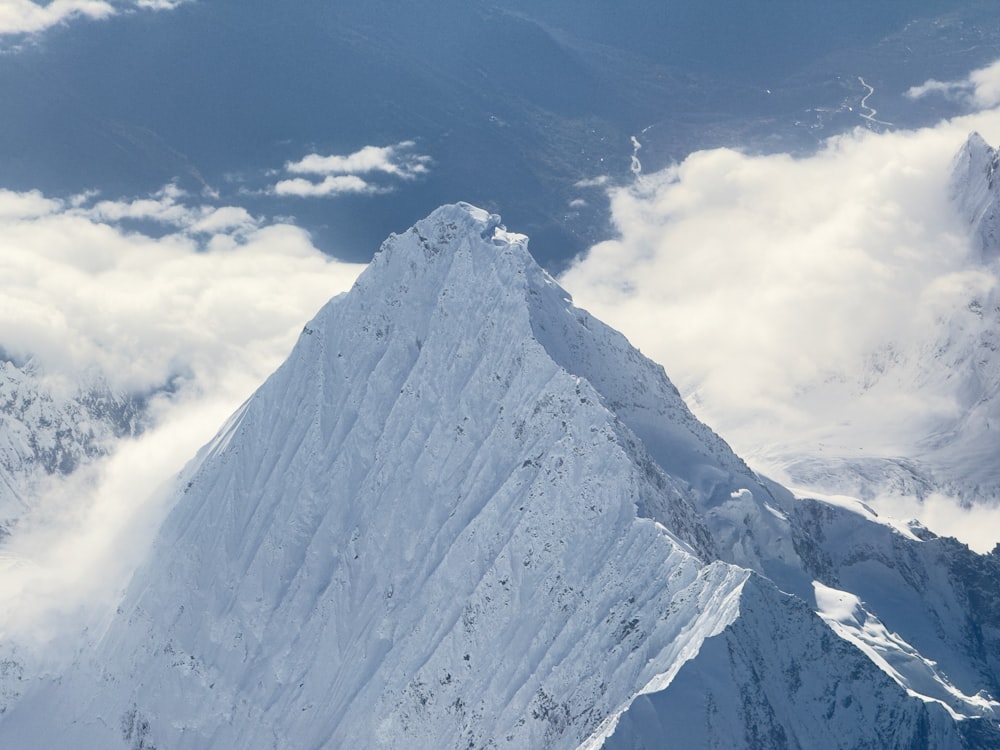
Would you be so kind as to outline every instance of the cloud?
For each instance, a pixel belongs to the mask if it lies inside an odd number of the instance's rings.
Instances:
[[[171,481],[178,471],[213,434],[233,409],[231,396],[211,389],[213,393],[196,396],[193,392],[155,406],[160,412],[156,427],[136,439],[122,441],[114,453],[42,488],[33,512],[22,519],[0,553],[0,598],[5,614],[0,626],[0,649],[16,648],[18,659],[29,659],[34,669],[57,668],[71,657],[78,646],[81,631],[97,632],[113,610],[118,597],[141,560],[169,508]]]
[[[416,144],[412,141],[404,141],[397,144],[383,147],[367,146],[348,155],[323,156],[313,153],[296,162],[286,163],[286,170],[291,173],[320,175],[384,173],[407,179],[428,173],[429,156],[414,154],[412,150]]]
[[[959,538],[973,549],[983,553],[991,552],[1000,542],[997,531],[1000,527],[1000,506],[964,505],[954,498],[939,494],[934,494],[920,501],[911,496],[882,496],[873,501],[880,515],[893,517],[899,519],[917,518],[928,528],[940,535]]]
[[[961,408],[957,379],[933,362],[932,344],[949,336],[948,321],[972,299],[986,294],[999,283],[994,271],[971,262],[969,241],[946,195],[952,159],[972,129],[996,143],[1000,136],[1000,113],[984,111],[922,130],[877,134],[863,129],[830,139],[816,155],[801,159],[782,154],[753,156],[726,149],[696,152],[674,167],[609,191],[613,220],[621,237],[594,246],[559,279],[579,304],[625,332],[649,356],[663,364],[693,408],[759,469],[770,469],[797,455],[905,455],[930,425],[953,419]],[[984,72],[976,91],[987,92]]]
[[[603,175],[592,178],[580,180],[574,183],[574,187],[581,188],[603,187],[608,185],[610,182],[610,177],[607,175]]]
[[[287,195],[301,197],[322,197],[346,194],[372,194],[386,191],[354,175],[340,175],[336,176],[328,176],[318,183],[302,178],[295,178],[278,181],[274,186],[273,192],[278,195]]]
[[[136,0],[132,3],[112,2],[104,0],[53,0],[45,5],[31,0],[4,0],[0,5],[0,35],[15,35],[39,33],[53,26],[82,18],[97,20],[111,17],[131,8],[154,10],[170,10],[193,0]]]
[[[221,232],[228,232],[242,236],[247,232],[259,227],[259,223],[242,207],[231,206],[217,207],[208,205],[192,206],[186,203],[187,194],[175,185],[169,184],[151,197],[131,200],[103,201],[87,206],[88,195],[74,201],[75,213],[98,222],[117,223],[124,221],[147,221],[161,224],[195,234],[209,234]]]
[[[0,33],[7,34],[35,33],[76,17],[84,17],[94,19],[106,18],[116,13],[115,7],[108,2],[101,0],[55,0],[47,5],[41,5],[31,0],[8,0],[0,5]]]
[[[1000,102],[1000,60],[988,66],[972,71],[966,79],[944,82],[931,79],[920,85],[912,87],[906,92],[908,97],[915,99],[934,94],[961,101],[971,107],[983,109],[997,106]]]
[[[44,488],[33,500],[33,510],[19,522],[0,554],[0,606],[6,612],[0,638],[47,639],[83,625],[112,602],[143,554],[165,508],[158,485],[173,476],[242,401],[285,358],[302,326],[330,297],[348,288],[363,266],[338,261],[318,251],[304,231],[290,224],[263,222],[240,207],[205,204],[170,185],[151,197],[124,201],[97,200],[93,194],[58,201],[39,192],[0,191],[0,349],[17,360],[30,359],[46,376],[72,383],[93,378],[120,392],[154,393],[149,408],[152,425],[140,438],[121,442],[112,455]],[[153,236],[138,230],[135,222],[152,222],[166,231]]]
[[[33,358],[46,372],[71,374],[95,370],[116,388],[134,391],[156,388],[179,376],[212,383],[229,368],[246,367],[261,376],[278,362],[301,324],[328,298],[347,286],[360,266],[336,262],[313,247],[306,232],[289,224],[264,225],[240,207],[185,204],[176,188],[169,188],[150,198],[132,201],[102,201],[76,206],[32,193],[0,192],[0,279],[4,279],[0,311],[0,347],[19,359]],[[122,226],[128,220],[156,221],[172,230],[157,238]]]
[[[424,176],[430,172],[431,157],[414,152],[416,144],[412,141],[403,141],[389,146],[368,146],[347,155],[321,155],[313,152],[299,160],[285,163],[284,172],[293,175],[305,175],[324,178],[318,182],[302,177],[297,177],[280,180],[270,189],[274,194],[303,197],[326,197],[344,194],[374,194],[392,192],[394,185],[385,182],[385,178],[408,181]],[[377,182],[372,179],[377,177],[383,179]]]
[[[180,6],[189,2],[193,2],[193,0],[135,0],[135,7],[142,9],[147,9],[156,11],[163,10],[172,10]]]

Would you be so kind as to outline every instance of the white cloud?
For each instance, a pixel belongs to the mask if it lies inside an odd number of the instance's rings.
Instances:
[[[291,225],[264,225],[239,206],[186,205],[177,189],[169,188],[150,199],[73,205],[32,193],[0,192],[0,278],[4,282],[0,305],[0,346],[17,358],[32,357],[47,372],[70,374],[95,369],[120,389],[139,390],[158,387],[181,373],[209,383],[234,366],[263,375],[280,360],[298,328],[320,305],[351,282],[361,266],[334,261],[315,248],[304,231]],[[121,228],[119,222],[130,218],[157,221],[175,230],[161,238]]]
[[[431,157],[414,152],[416,144],[412,141],[405,141],[389,146],[366,146],[359,150],[345,155],[323,155],[311,153],[297,161],[285,163],[285,173],[296,175],[306,175],[324,178],[318,182],[302,177],[279,180],[271,189],[274,194],[304,197],[325,197],[346,194],[376,194],[393,191],[393,186],[385,182],[385,178],[406,181],[413,180],[429,173]],[[372,182],[375,177],[383,178],[382,182]],[[364,179],[359,175],[365,175],[369,179]]]
[[[583,188],[602,187],[607,186],[610,182],[610,177],[606,175],[602,175],[596,177],[577,181],[574,186],[578,188]]]
[[[33,512],[22,518],[0,556],[0,607],[9,614],[0,627],[0,636],[45,638],[78,625],[112,600],[141,556],[164,508],[156,486],[173,475],[287,354],[302,326],[330,297],[348,288],[363,266],[340,262],[315,249],[305,231],[289,224],[266,224],[239,207],[202,205],[170,186],[153,197],[130,201],[96,201],[88,194],[61,202],[35,192],[0,191],[0,348],[17,359],[31,358],[45,374],[76,382],[90,374],[120,390],[148,392],[170,384],[172,391],[155,396],[151,406],[152,426],[141,438],[120,443],[115,454],[52,486],[35,498]],[[154,238],[119,223],[136,219],[158,222],[170,231]]]
[[[662,363],[695,410],[757,467],[770,468],[792,454],[905,455],[930,422],[953,418],[958,408],[955,378],[936,390],[888,376],[870,383],[902,362],[913,377],[923,377],[929,364],[919,361],[954,311],[998,284],[995,274],[970,262],[968,240],[946,197],[952,159],[972,129],[994,142],[1000,141],[1000,113],[985,111],[923,130],[876,134],[863,129],[831,140],[815,156],[797,159],[787,155],[753,156],[723,149],[695,153],[670,170],[645,176],[630,187],[610,190],[612,213],[621,238],[596,245],[559,279],[581,305],[625,332],[647,355]],[[985,73],[977,89],[987,101]]]
[[[31,191],[21,193],[0,189],[0,221],[22,219],[29,219],[43,216],[58,210],[61,206],[60,202],[46,198],[40,191]]]
[[[156,11],[161,10],[171,10],[189,2],[193,2],[193,0],[135,0],[135,7],[142,9],[147,9]]]
[[[0,598],[5,614],[0,627],[0,646],[17,645],[21,658],[31,659],[36,667],[57,666],[78,647],[81,630],[98,631],[137,565],[141,562],[158,527],[168,509],[170,482],[178,471],[215,432],[232,410],[232,397],[216,392],[197,396],[191,393],[159,404],[160,418],[156,427],[135,440],[123,441],[109,458],[86,466],[67,478],[51,482],[42,492],[33,513],[22,519],[12,536],[5,540],[0,562]]]
[[[915,99],[934,94],[965,102],[968,106],[983,109],[997,106],[1000,102],[1000,60],[988,66],[971,72],[967,78],[955,81],[944,82],[932,79],[918,86],[911,87],[907,92],[907,96]]]
[[[916,519],[939,535],[955,537],[963,541],[973,549],[982,553],[989,553],[1000,541],[998,530],[1000,526],[1000,506],[965,505],[954,498],[939,494],[934,494],[920,501],[911,496],[882,496],[872,502],[880,515],[901,519]]]
[[[230,232],[243,234],[258,227],[259,223],[244,208],[233,206],[216,207],[208,205],[192,206],[185,202],[188,198],[187,194],[171,183],[151,197],[131,200],[100,201],[92,206],[87,205],[88,195],[74,201],[77,214],[99,222],[117,223],[126,220],[155,222],[191,233],[201,233]]]
[[[326,176],[321,182],[315,182],[302,178],[295,178],[277,181],[273,189],[274,194],[302,197],[322,197],[346,194],[374,194],[383,190],[354,175]]]
[[[39,33],[53,26],[80,18],[85,18],[95,20],[108,18],[130,8],[157,10],[169,10],[191,0],[137,0],[133,3],[111,2],[104,0],[53,0],[45,5],[33,0],[1,0],[0,5],[0,35]]]
[[[412,153],[416,143],[412,141],[404,141],[393,145],[380,147],[374,146],[366,146],[359,150],[347,155],[334,155],[324,156],[314,153],[308,155],[296,162],[286,163],[286,170],[291,173],[320,175],[384,173],[407,179],[428,173],[429,156]]]

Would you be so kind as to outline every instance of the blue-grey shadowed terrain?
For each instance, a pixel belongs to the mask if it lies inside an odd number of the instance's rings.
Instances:
[[[0,58],[0,186],[63,195],[96,188],[109,198],[149,193],[172,179],[193,192],[207,187],[263,216],[294,216],[322,248],[345,259],[365,260],[388,232],[402,229],[441,203],[462,198],[502,212],[508,222],[531,235],[542,263],[552,270],[611,231],[601,190],[573,187],[577,181],[604,174],[621,183],[631,178],[632,135],[640,138],[643,169],[651,172],[699,147],[730,145],[756,150],[808,151],[827,135],[855,126],[881,127],[860,119],[857,106],[866,91],[858,76],[877,89],[870,102],[886,122],[913,126],[954,111],[945,100],[910,102],[902,92],[928,78],[958,77],[994,59],[1000,34],[995,3],[889,2],[776,0],[687,2],[655,0],[521,0],[406,2],[400,0],[264,2],[201,0],[169,12],[124,14],[104,22],[74,22],[25,43]],[[347,154],[367,145],[388,145],[408,139],[434,160],[429,174],[384,195],[302,199],[266,193],[283,164],[309,153]]]

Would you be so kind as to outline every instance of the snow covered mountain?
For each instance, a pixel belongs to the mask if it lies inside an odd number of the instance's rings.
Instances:
[[[33,504],[33,498],[47,477],[68,475],[84,463],[106,453],[115,439],[138,433],[142,426],[143,402],[138,397],[114,394],[105,385],[71,386],[54,378],[49,378],[30,362],[20,365],[0,358],[0,541],[11,527]]]
[[[834,439],[822,450],[803,451],[793,448],[776,460],[796,486],[872,500],[880,496],[908,496],[923,499],[940,492],[966,503],[1000,504],[1000,430],[1000,340],[1000,179],[997,174],[1000,156],[978,133],[972,133],[954,159],[948,194],[959,220],[957,228],[968,233],[971,248],[959,283],[968,287],[963,302],[934,322],[919,341],[887,341],[880,350],[872,352],[864,372],[847,383],[823,384],[819,389],[850,391],[850,398],[842,395],[841,402],[855,404],[857,413],[876,412],[879,404],[902,396],[915,406],[894,421],[888,420],[866,433],[853,434],[848,427],[836,447]]]
[[[1000,154],[986,142],[979,133],[973,132],[956,157],[950,187],[951,197],[960,214],[970,228],[978,251],[983,259],[988,261],[1000,255],[1000,165]]]
[[[386,243],[350,292],[332,300],[305,328],[290,358],[231,419],[178,479],[174,509],[108,626],[65,674],[37,681],[0,721],[0,746],[65,748],[441,748],[892,747],[985,748],[1000,745],[1000,592],[1000,552],[983,557],[914,525],[890,524],[862,506],[802,500],[751,471],[714,432],[694,418],[664,373],[618,334],[583,311],[528,255],[526,237],[505,231],[498,217],[462,203],[444,207]]]

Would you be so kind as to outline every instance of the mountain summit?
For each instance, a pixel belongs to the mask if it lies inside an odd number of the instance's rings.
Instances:
[[[987,261],[1000,255],[1000,153],[988,144],[979,133],[973,131],[955,157],[949,190],[953,202],[958,212],[970,228],[977,249]]]
[[[335,298],[305,327],[292,354],[187,468],[177,485],[175,506],[107,629],[66,675],[37,683],[0,723],[0,745],[63,748],[384,748],[936,747],[996,747],[1000,602],[988,583],[1000,564],[916,527],[887,525],[864,509],[800,500],[750,471],[719,437],[693,417],[661,369],[584,311],[530,258],[525,237],[507,231],[496,216],[462,203],[441,208],[403,234],[391,236],[349,293]]]

